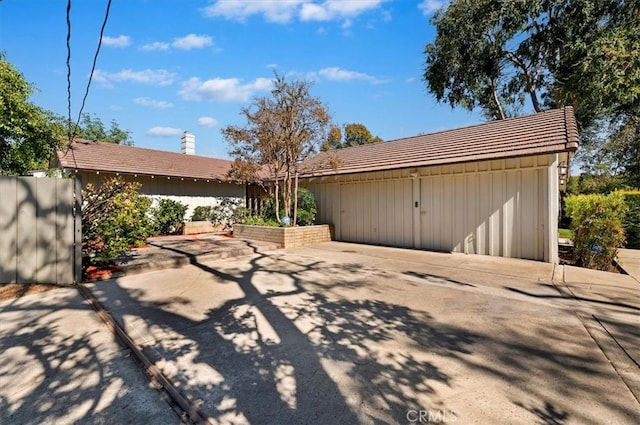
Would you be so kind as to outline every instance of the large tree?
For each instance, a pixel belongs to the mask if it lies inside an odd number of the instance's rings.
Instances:
[[[298,176],[303,170],[303,162],[317,151],[321,142],[325,140],[330,121],[330,117],[326,108],[321,101],[310,94],[311,82],[302,80],[288,82],[284,77],[276,74],[270,97],[256,98],[250,106],[242,109],[241,114],[246,118],[246,124],[242,126],[229,126],[222,129],[222,134],[231,147],[230,154],[236,159],[232,172],[244,180],[252,180],[265,167],[274,183],[276,204],[276,218],[280,221],[279,191],[282,186],[283,209],[285,216],[292,217],[291,223],[295,224],[297,219],[297,202]]]
[[[349,123],[344,125],[344,139],[340,127],[333,127],[330,131],[326,141],[321,145],[321,150],[326,151],[334,149],[338,149],[382,142],[383,140],[377,136],[373,136],[365,125],[358,123]]]
[[[640,94],[640,2],[627,0],[511,0],[500,2],[489,0],[453,0],[448,7],[437,12],[431,20],[437,30],[435,41],[425,46],[426,57],[424,79],[429,90],[439,101],[471,110],[479,107],[489,119],[502,119],[519,113],[525,108],[540,111],[553,107],[573,105],[583,134],[597,135],[592,141],[600,148],[598,141],[605,135],[606,145],[601,154],[624,162],[620,167],[631,172],[635,167],[628,163],[617,146],[635,146],[636,151],[640,142],[637,138]]]
[[[75,129],[74,136],[90,140],[112,143],[133,146],[133,141],[130,136],[130,132],[120,128],[116,120],[112,120],[108,131],[101,119],[95,115],[93,117],[89,114],[83,113],[78,125]]]
[[[58,146],[63,134],[63,128],[57,124],[54,115],[29,101],[30,96],[36,91],[35,87],[26,81],[20,72],[0,54],[0,174],[9,175],[26,175],[29,171],[46,167],[51,156]]]

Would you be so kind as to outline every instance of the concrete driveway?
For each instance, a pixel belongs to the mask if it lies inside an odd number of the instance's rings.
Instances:
[[[436,423],[584,424],[588,423],[635,424],[640,416],[638,366],[640,296],[637,283],[627,277],[527,261],[414,251],[331,242],[307,248],[261,252],[238,258],[196,263],[180,268],[150,272],[87,285],[152,363],[156,365],[206,422],[218,424],[389,424]]]

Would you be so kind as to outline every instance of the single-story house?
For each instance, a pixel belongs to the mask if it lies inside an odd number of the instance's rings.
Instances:
[[[369,145],[322,153],[311,160],[300,184],[314,192],[318,208],[318,223],[333,224],[336,240],[430,250],[531,259],[558,263],[558,219],[560,208],[560,192],[566,181],[571,155],[578,148],[579,138],[573,108],[567,107],[541,113]]]
[[[172,152],[108,143],[76,139],[69,147],[59,151],[53,168],[61,169],[67,174],[74,174],[80,177],[83,189],[89,182],[95,185],[115,176],[120,176],[127,181],[137,182],[141,184],[140,192],[155,199],[173,199],[189,206],[185,217],[189,220],[195,207],[216,205],[224,198],[237,199],[239,203],[245,201],[245,185],[230,181],[227,174],[231,166],[231,161],[195,155],[195,138],[192,133],[186,131],[182,137],[182,153]]]
[[[321,153],[308,162],[300,184],[313,192],[318,206],[317,224],[333,224],[335,240],[419,249],[531,259],[558,263],[558,218],[560,210],[560,193],[566,183],[571,158],[580,143],[573,108],[566,107],[535,114],[380,143]],[[189,205],[188,218],[197,205],[215,205],[221,198],[252,199],[262,192],[227,180],[230,161],[194,155],[194,138],[186,131],[182,141],[183,154],[149,149],[79,140],[58,155],[58,167],[80,176],[84,185],[117,175],[142,184],[141,192],[152,197],[175,199]]]

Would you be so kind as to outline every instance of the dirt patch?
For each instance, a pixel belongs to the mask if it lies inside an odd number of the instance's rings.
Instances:
[[[22,297],[22,296],[34,294],[44,292],[52,289],[56,289],[61,287],[61,286],[50,284],[24,284],[11,283],[7,284],[0,284],[0,301],[8,300]]]

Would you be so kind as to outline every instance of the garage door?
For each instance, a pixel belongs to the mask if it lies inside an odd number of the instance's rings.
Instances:
[[[413,199],[412,180],[405,179],[403,180],[391,180],[355,183],[345,183],[340,185],[340,217],[338,233],[338,239],[343,241],[365,243],[401,247],[414,247]]]
[[[419,225],[420,239],[420,248],[424,249],[471,253],[544,260],[544,206],[540,201],[539,191],[546,187],[544,180],[544,173],[540,170],[514,170],[500,172],[472,174],[454,176],[450,175],[420,178],[420,221]]]

